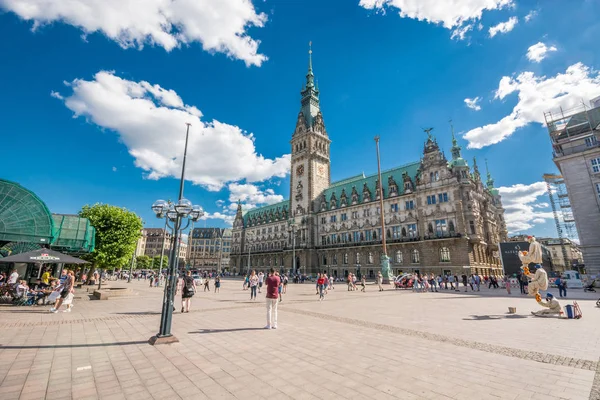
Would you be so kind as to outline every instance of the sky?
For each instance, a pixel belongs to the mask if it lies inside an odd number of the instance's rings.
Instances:
[[[289,198],[290,141],[300,106],[300,92],[307,71],[308,43],[312,42],[314,72],[320,89],[321,108],[330,138],[332,182],[361,173],[376,173],[375,135],[381,136],[381,161],[383,170],[420,159],[428,127],[449,158],[451,142],[450,119],[470,166],[474,158],[485,175],[485,159],[503,199],[509,232],[557,236],[542,174],[556,172],[549,137],[544,124],[544,112],[577,107],[600,95],[600,54],[596,51],[600,28],[600,0],[444,0],[200,0],[117,0],[0,0],[0,136],[2,140],[2,178],[14,181],[35,192],[54,213],[77,213],[84,204],[106,203],[125,207],[141,215],[148,228],[162,225],[149,208],[156,199],[177,199],[186,129],[190,125],[184,196],[207,211],[201,226],[230,226],[238,198],[246,210]]]

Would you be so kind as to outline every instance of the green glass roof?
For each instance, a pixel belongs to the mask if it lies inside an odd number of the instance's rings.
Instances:
[[[43,244],[51,244],[53,237],[54,222],[48,209],[44,202],[32,192],[17,183],[0,179],[0,242],[29,242]]]
[[[376,199],[376,190],[375,186],[379,174],[370,175],[365,177],[363,174],[335,183],[324,191],[325,198],[328,208],[330,208],[330,202],[333,192],[337,199],[336,209],[339,207],[340,199],[343,189],[350,205],[351,200],[352,188],[355,186],[359,196],[359,202],[363,202],[363,189],[365,182],[371,192],[372,200]],[[402,175],[406,172],[410,176],[415,184],[416,178],[420,164],[420,160],[412,163],[390,169],[382,172],[384,198],[388,197],[387,183],[390,176],[394,179],[398,187],[398,195],[404,194],[404,187]]]
[[[52,214],[55,228],[54,235],[54,241],[51,248],[56,248],[71,252],[89,252],[93,251],[95,244],[95,230],[90,224],[89,220],[75,215]]]
[[[244,226],[248,226],[249,220],[256,217],[258,223],[258,217],[262,218],[261,222],[265,222],[264,218],[269,218],[272,211],[274,218],[278,210],[280,213],[280,218],[283,218],[282,214],[284,210],[289,217],[289,199],[278,203],[250,210],[245,213],[243,217],[244,219]]]

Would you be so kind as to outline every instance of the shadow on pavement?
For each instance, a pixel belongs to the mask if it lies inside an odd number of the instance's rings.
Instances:
[[[489,320],[510,319],[519,319],[528,318],[531,316],[525,315],[512,314],[509,314],[505,315],[471,315],[472,318],[463,318],[463,320],[468,321],[476,321]]]
[[[7,349],[46,349],[69,348],[78,348],[97,347],[120,346],[142,344],[146,344],[149,342],[146,340],[142,341],[117,342],[109,343],[104,343],[82,344],[56,345],[41,345],[19,346],[7,346],[0,344],[0,350]]]
[[[140,311],[138,312],[120,312],[114,313],[112,314],[131,315],[160,315],[161,313],[162,312],[154,311]]]
[[[192,332],[187,332],[190,334],[198,334],[219,333],[229,332],[244,331],[265,330],[264,328],[263,328],[233,328],[229,329],[202,329],[198,331]]]

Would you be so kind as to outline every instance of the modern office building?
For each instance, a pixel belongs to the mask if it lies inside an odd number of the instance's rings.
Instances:
[[[191,268],[209,272],[214,271],[225,271],[229,269],[229,264],[231,248],[231,229],[215,228],[211,227],[209,228],[194,228],[188,242],[188,253],[187,258],[188,264]]]
[[[580,243],[580,247],[585,264],[585,272],[592,275],[600,275],[600,107],[591,108],[583,105],[571,110],[563,110],[545,113],[546,122],[553,148],[553,159],[563,178],[578,236]]]

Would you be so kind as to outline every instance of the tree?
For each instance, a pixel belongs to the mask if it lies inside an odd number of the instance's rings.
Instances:
[[[161,264],[161,257],[162,256],[158,255],[154,257],[153,268],[154,269],[159,269]],[[162,268],[164,269],[168,267],[168,256],[166,255],[163,256],[163,261]]]
[[[131,258],[136,248],[137,241],[141,237],[142,223],[141,219],[135,213],[119,207],[106,204],[98,203],[92,206],[85,205],[79,213],[80,217],[87,218],[96,230],[96,244],[93,252],[84,257],[91,262],[95,268],[100,268],[101,272],[107,268],[118,268],[131,262]],[[98,289],[101,289],[101,278]]]
[[[136,267],[139,269],[148,269],[151,265],[152,261],[151,257],[150,257],[146,255],[141,255],[137,257],[136,258]]]

